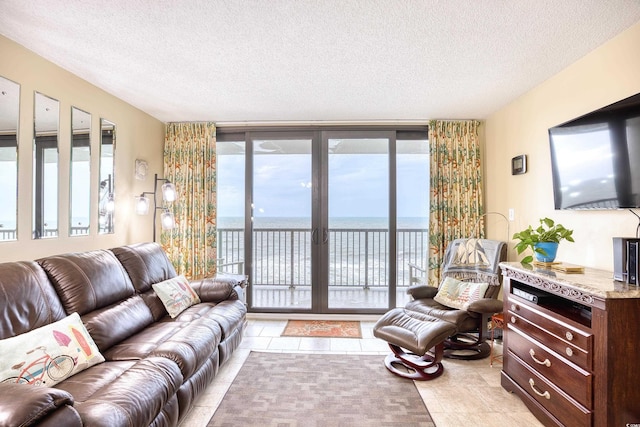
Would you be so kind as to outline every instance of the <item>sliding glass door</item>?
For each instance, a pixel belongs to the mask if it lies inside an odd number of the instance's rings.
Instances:
[[[328,210],[327,225],[328,231],[327,246],[323,250],[328,252],[326,287],[327,300],[321,309],[329,311],[336,309],[364,310],[369,309],[387,309],[389,305],[390,272],[389,253],[390,206],[389,199],[389,151],[390,137],[360,137],[350,132],[341,134],[329,133],[326,139],[326,180],[327,184],[326,199]]]
[[[328,130],[309,130],[218,132],[218,254],[222,266],[231,262],[251,278],[247,299],[251,312],[348,313],[381,313],[392,307],[406,303],[406,289],[410,282],[407,272],[409,262],[424,265],[427,245],[428,191],[428,158],[417,153],[427,153],[426,129],[402,134],[411,141],[399,140],[398,131]],[[244,204],[239,198],[244,193]]]
[[[313,138],[303,138],[285,139],[286,136],[262,138],[258,135],[252,139],[253,153],[253,195],[252,214],[253,280],[252,306],[256,308],[306,310],[312,309],[312,239],[318,235],[314,235],[312,224],[312,152]]]

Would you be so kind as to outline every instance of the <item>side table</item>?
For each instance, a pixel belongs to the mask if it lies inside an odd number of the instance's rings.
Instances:
[[[502,354],[494,355],[494,335],[496,329],[500,329],[504,331],[504,316],[502,312],[494,314],[491,318],[491,339],[490,348],[491,346],[490,355],[490,366],[492,367],[494,361],[500,361],[502,364]]]

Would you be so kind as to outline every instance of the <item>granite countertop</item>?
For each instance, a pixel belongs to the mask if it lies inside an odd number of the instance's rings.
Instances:
[[[501,268],[538,276],[566,287],[571,288],[605,299],[640,298],[640,287],[613,280],[613,273],[609,271],[594,269],[585,267],[583,273],[567,273],[533,265],[526,264],[524,265],[519,262],[503,262],[499,264]]]

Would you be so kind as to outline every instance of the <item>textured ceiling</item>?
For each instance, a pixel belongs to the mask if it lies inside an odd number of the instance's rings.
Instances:
[[[378,121],[472,118],[483,119],[640,20],[640,1],[636,0],[316,0],[179,0],[107,0],[85,1],[61,0],[1,0],[0,5],[0,33],[75,74],[163,121],[190,121],[209,120],[218,122],[293,121]]]

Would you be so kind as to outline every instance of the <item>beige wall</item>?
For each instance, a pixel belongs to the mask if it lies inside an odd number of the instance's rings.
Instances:
[[[485,131],[486,155],[486,205],[488,211],[497,211],[507,215],[509,208],[515,208],[515,220],[510,223],[510,234],[532,225],[538,225],[538,219],[547,216],[574,230],[575,243],[562,243],[558,253],[558,260],[611,271],[613,267],[612,237],[618,236],[631,237],[635,236],[638,219],[627,210],[613,211],[554,211],[548,133],[549,128],[624,98],[640,92],[640,22],[623,33],[581,59],[488,118]],[[513,177],[510,172],[511,158],[524,153],[528,156],[528,173]],[[509,250],[509,260],[520,260],[514,249]],[[488,230],[491,236],[499,237],[500,230],[496,228]]]
[[[19,163],[18,242],[0,242],[0,261],[29,260],[48,255],[66,252],[106,248],[152,239],[151,216],[140,217],[133,214],[133,196],[153,188],[153,173],[162,174],[162,155],[164,140],[164,124],[130,105],[49,62],[0,35],[0,75],[20,84],[21,96],[19,131]],[[68,237],[69,195],[70,122],[72,105],[92,114],[92,188],[96,189],[92,195],[92,205],[97,206],[99,121],[102,117],[116,123],[115,196],[116,200],[115,233],[108,235],[97,235],[97,207],[91,210],[91,232],[90,236]],[[51,239],[31,240],[33,104],[34,90],[60,101],[59,166],[59,219],[60,237]],[[134,178],[134,159],[148,160],[150,178],[140,182]]]
[[[151,239],[151,217],[138,217],[133,214],[133,196],[153,188],[153,173],[162,173],[163,123],[12,42],[0,36],[0,75],[21,84],[21,99],[19,137],[19,238],[17,242],[0,242],[0,261],[31,259],[57,253],[105,248]],[[561,244],[558,256],[559,260],[608,270],[612,269],[612,236],[634,236],[638,221],[629,211],[554,211],[547,130],[551,127],[636,93],[640,92],[640,22],[628,30],[489,117],[485,124],[486,209],[507,215],[509,207],[515,209],[515,220],[509,223],[510,234],[538,221],[540,217],[548,216],[575,230],[576,243]],[[98,187],[97,160],[98,124],[101,117],[117,124],[116,172],[116,232],[111,235],[97,235],[97,216],[91,218],[91,236],[67,238],[70,119],[71,105],[92,113],[93,189]],[[61,121],[60,130],[60,238],[31,240],[33,102],[34,90],[60,100]],[[510,175],[510,158],[527,153],[529,170],[525,175],[515,176]],[[133,174],[135,158],[148,160],[150,177],[145,181],[136,181]],[[505,235],[503,223],[492,219],[489,223],[489,236],[502,239]],[[518,259],[514,250],[509,250],[510,261]],[[92,202],[96,203],[97,194],[92,194]]]

